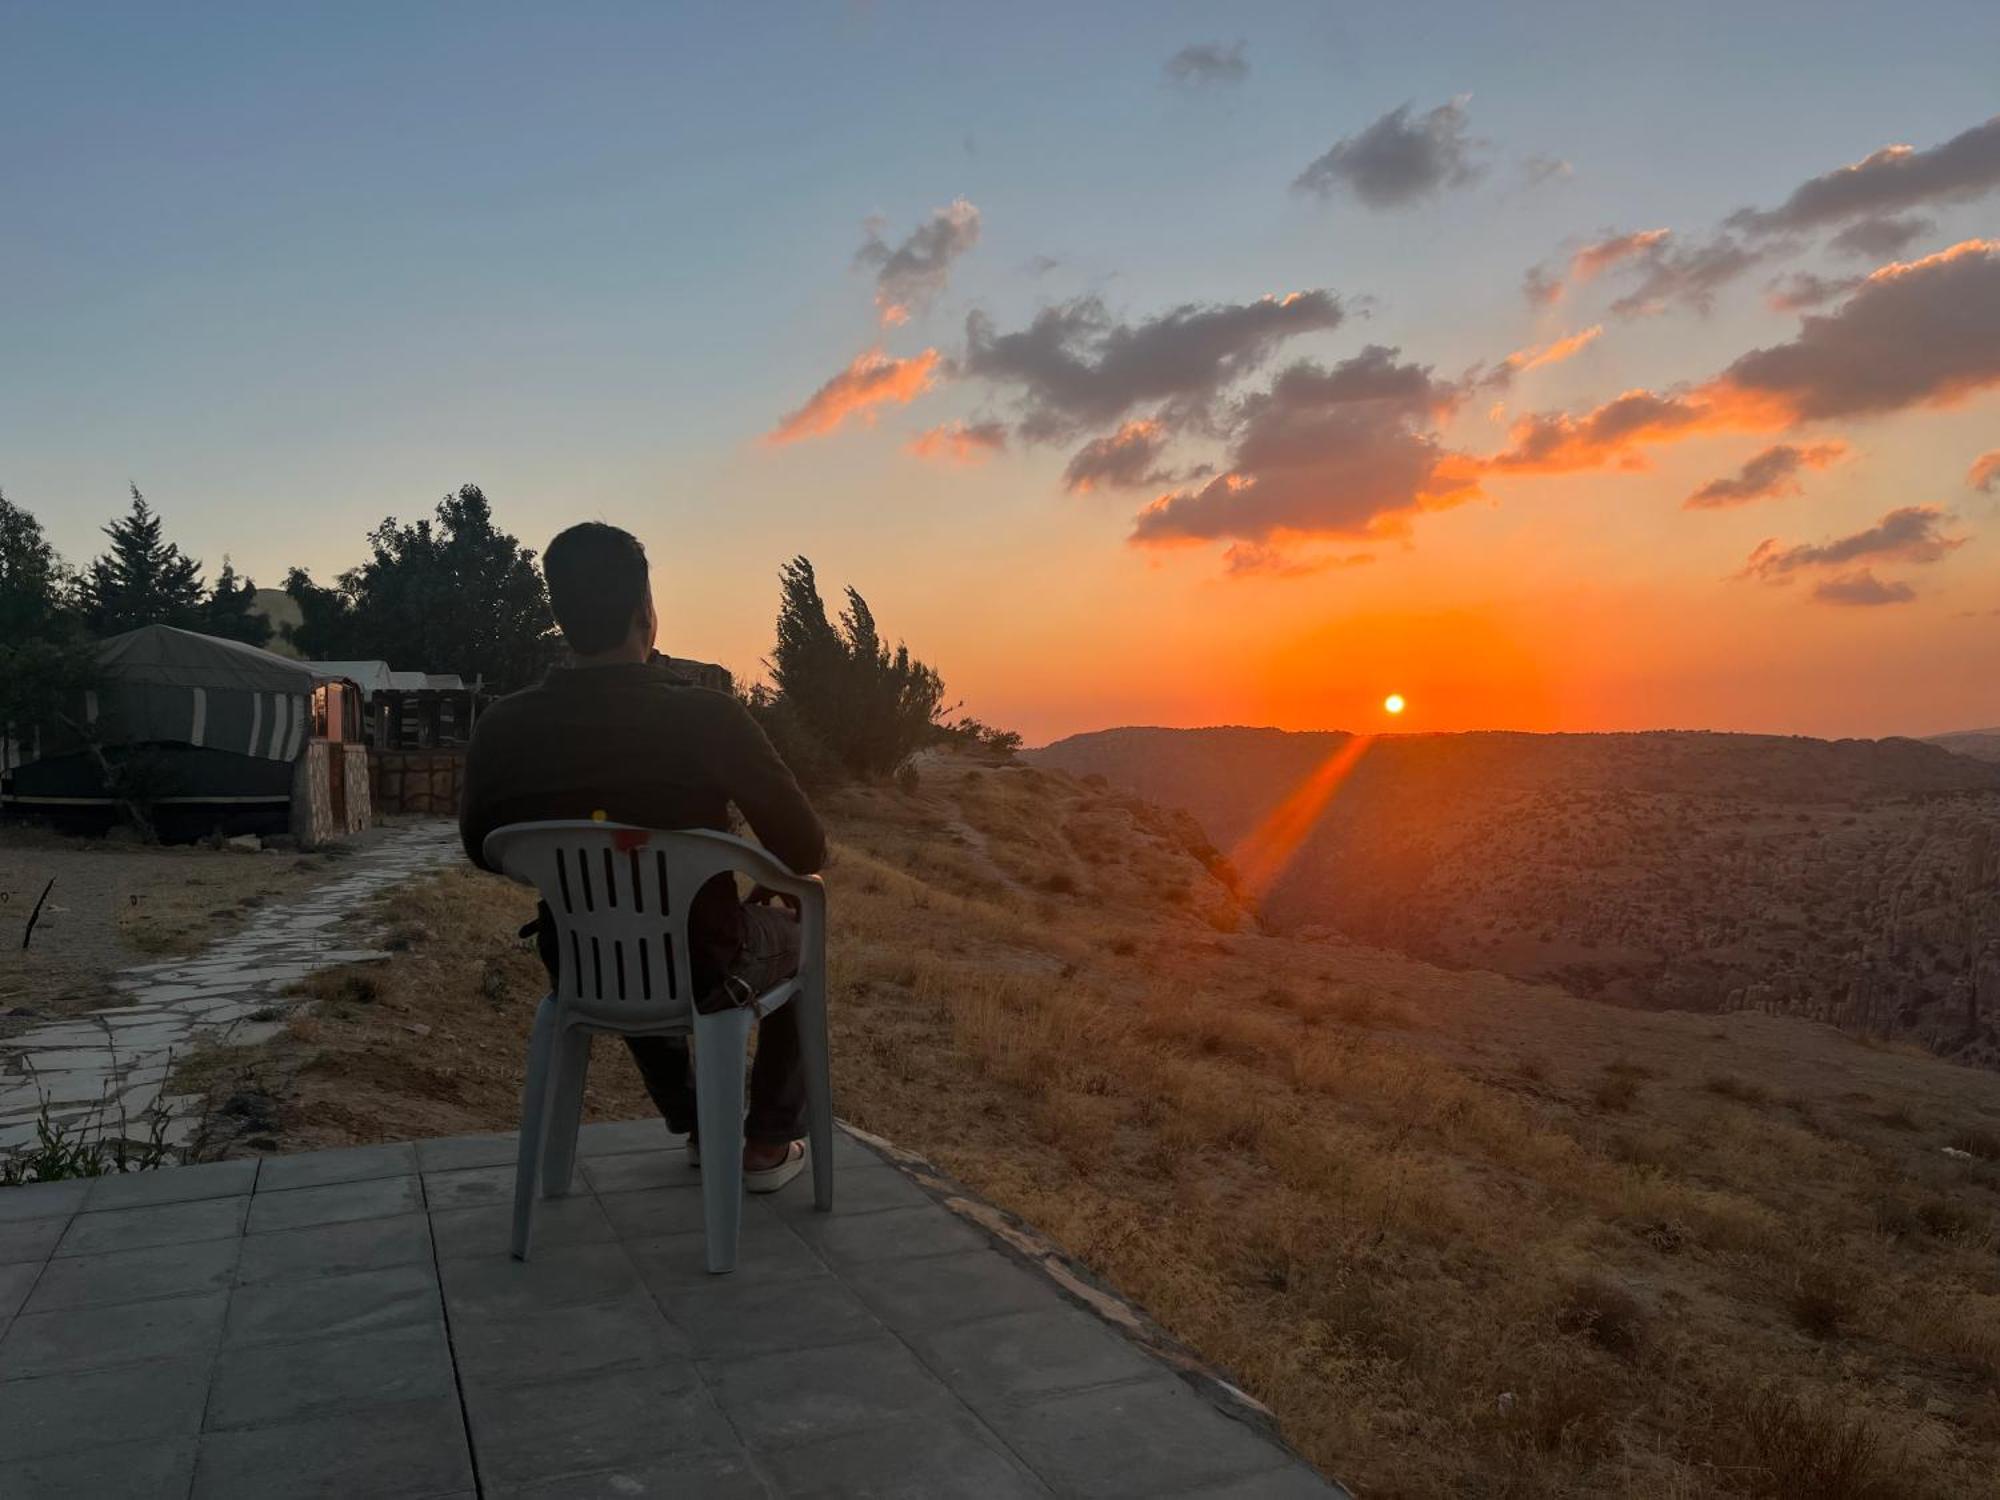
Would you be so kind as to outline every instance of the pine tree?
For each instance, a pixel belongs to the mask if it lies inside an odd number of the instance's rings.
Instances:
[[[246,578],[239,579],[226,553],[223,567],[206,602],[203,629],[205,633],[261,647],[269,642],[272,632],[269,622],[251,610],[257,589],[254,581]]]
[[[134,483],[131,489],[132,503],[127,515],[102,528],[111,542],[110,551],[93,561],[82,586],[87,624],[98,635],[107,636],[155,623],[187,629],[201,629],[205,613],[199,561],[183,556],[177,546],[163,539],[162,522]]]

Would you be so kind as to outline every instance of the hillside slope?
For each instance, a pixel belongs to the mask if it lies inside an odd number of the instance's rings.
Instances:
[[[837,1108],[1035,1224],[1275,1409],[1290,1440],[1364,1496],[1922,1496],[1979,1492],[2000,1465],[2000,1108],[1990,1076],[1785,1019],[1623,1011],[1488,973],[1447,971],[1388,952],[1259,932],[1189,819],[1055,772],[936,761],[913,792],[862,788],[828,796]],[[496,879],[459,870],[396,897],[393,962],[314,983],[324,1003],[275,1046],[202,1064],[239,1116],[265,1111],[236,1150],[511,1127],[539,972],[512,935],[532,897]],[[592,1113],[637,1117],[646,1102],[619,1048],[602,1048],[591,1078]]]
[[[2000,726],[1986,729],[1954,732],[1929,737],[1926,742],[1939,746],[1953,753],[1984,761],[2000,763]]]
[[[1761,736],[1663,733],[1623,735],[1482,734],[1379,737],[1368,746],[1260,903],[1267,918],[1286,930],[1322,926],[1439,961],[1557,982],[1582,995],[1636,1005],[1784,1012],[1910,1039],[1970,1063],[2000,1064],[2000,769],[1914,740],[1833,742]],[[1349,738],[1248,729],[1132,730],[1074,737],[1034,753],[1037,764],[1094,774],[1192,812],[1221,846],[1232,847]]]

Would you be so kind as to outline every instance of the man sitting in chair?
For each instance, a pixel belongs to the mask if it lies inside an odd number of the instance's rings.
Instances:
[[[789,770],[745,707],[729,694],[687,684],[654,651],[657,623],[644,548],[631,533],[591,521],[569,528],[552,540],[542,560],[554,616],[574,657],[573,666],[552,670],[541,684],[503,698],[478,719],[468,752],[460,831],[469,857],[483,868],[482,842],[492,830],[514,822],[594,818],[659,830],[698,828],[728,831],[732,802],[766,849],[800,875],[818,871],[826,855],[823,827]],[[731,876],[709,881],[688,909],[691,956],[698,993],[724,986],[754,996],[797,972],[801,947],[796,916],[758,891],[741,903]],[[763,1019],[752,1070],[743,1164],[749,1192],[773,1192],[798,1175],[805,1163],[805,1083],[795,1006],[785,1006]],[[673,1133],[693,1135],[697,1114],[686,1043],[683,1038],[633,1037],[626,1040],[647,1088]],[[539,926],[540,954],[553,977],[558,960],[545,908]]]

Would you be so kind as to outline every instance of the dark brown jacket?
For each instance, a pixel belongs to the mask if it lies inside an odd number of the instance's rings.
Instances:
[[[601,811],[610,821],[663,830],[699,828],[729,831],[732,802],[766,849],[798,874],[817,872],[826,857],[823,827],[792,775],[746,708],[729,694],[689,685],[661,663],[553,669],[541,684],[499,700],[478,720],[468,751],[460,830],[467,854],[484,869],[483,840],[494,828],[521,821],[591,818]],[[741,915],[725,877],[704,888],[689,910],[695,948],[722,956],[740,941]]]

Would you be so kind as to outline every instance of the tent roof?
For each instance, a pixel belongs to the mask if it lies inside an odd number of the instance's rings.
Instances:
[[[193,688],[215,688],[257,692],[311,693],[315,677],[304,665],[246,644],[154,623],[107,639],[98,644],[98,665],[109,679]]]
[[[392,686],[392,673],[387,663],[380,660],[352,660],[346,661],[312,660],[303,663],[318,678],[343,678],[353,681],[367,697]]]

